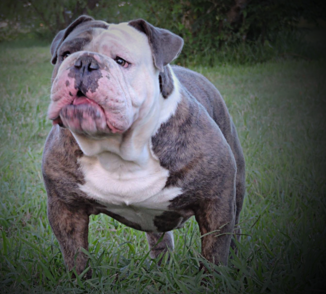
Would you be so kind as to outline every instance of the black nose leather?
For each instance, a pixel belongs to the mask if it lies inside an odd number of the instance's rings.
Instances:
[[[71,68],[68,76],[75,79],[75,87],[78,91],[76,96],[86,96],[87,91],[95,92],[99,86],[98,81],[102,76],[100,64],[97,61],[92,54],[85,54],[79,57]]]
[[[83,55],[75,61],[74,67],[83,73],[91,72],[92,71],[97,70],[100,68],[98,62],[91,56],[87,55]]]

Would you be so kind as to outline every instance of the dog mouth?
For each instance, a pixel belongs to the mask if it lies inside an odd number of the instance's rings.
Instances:
[[[75,98],[73,100],[71,104],[73,105],[90,104],[95,104],[99,105],[98,104],[94,102],[94,101],[90,99],[80,90],[78,90],[78,91]]]
[[[83,93],[81,90],[78,90],[76,94],[72,98],[70,103],[63,106],[60,111],[57,117],[51,120],[53,125],[59,125],[60,127],[69,129],[77,133],[84,134],[92,134],[105,135],[114,133],[118,133],[121,131],[110,125],[106,118],[106,113],[103,107]]]
[[[61,127],[65,127],[64,123],[63,125],[62,117],[66,111],[65,111],[67,107],[71,108],[75,108],[77,110],[79,106],[83,105],[82,108],[89,106],[89,107],[98,108],[104,113],[105,113],[103,108],[97,103],[93,100],[89,98],[80,90],[78,90],[75,96],[72,100],[71,103],[63,107],[56,118],[52,119],[52,124],[54,125],[58,125]]]

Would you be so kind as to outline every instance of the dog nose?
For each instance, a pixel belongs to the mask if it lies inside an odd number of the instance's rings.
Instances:
[[[92,54],[86,53],[79,57],[71,68],[70,73],[70,77],[75,77],[75,88],[78,89],[77,96],[85,96],[90,89],[94,93],[98,87],[98,81],[102,76],[100,69],[101,69],[100,63],[94,58]]]
[[[100,68],[98,63],[92,56],[88,55],[82,55],[82,56],[78,58],[75,62],[74,67],[83,73],[85,73],[97,70]]]

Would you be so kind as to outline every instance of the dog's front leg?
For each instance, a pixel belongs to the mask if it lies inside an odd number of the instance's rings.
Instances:
[[[56,237],[59,242],[66,266],[69,270],[76,269],[77,274],[81,274],[85,269],[87,265],[88,258],[86,254],[80,251],[80,247],[88,250],[88,232],[89,216],[83,208],[71,207],[59,200],[54,200],[48,199],[48,218],[53,231]],[[86,278],[91,278],[91,269],[86,273]]]

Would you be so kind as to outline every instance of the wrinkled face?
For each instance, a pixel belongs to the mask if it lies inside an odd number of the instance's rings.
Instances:
[[[146,119],[159,95],[158,70],[154,67],[152,55],[147,36],[125,23],[117,25],[110,25],[108,29],[100,28],[91,28],[86,25],[71,32],[58,49],[58,56],[53,75],[53,82],[51,92],[51,101],[48,112],[48,116],[53,122],[69,129],[75,134],[88,136],[94,138],[124,133],[136,123]]]

